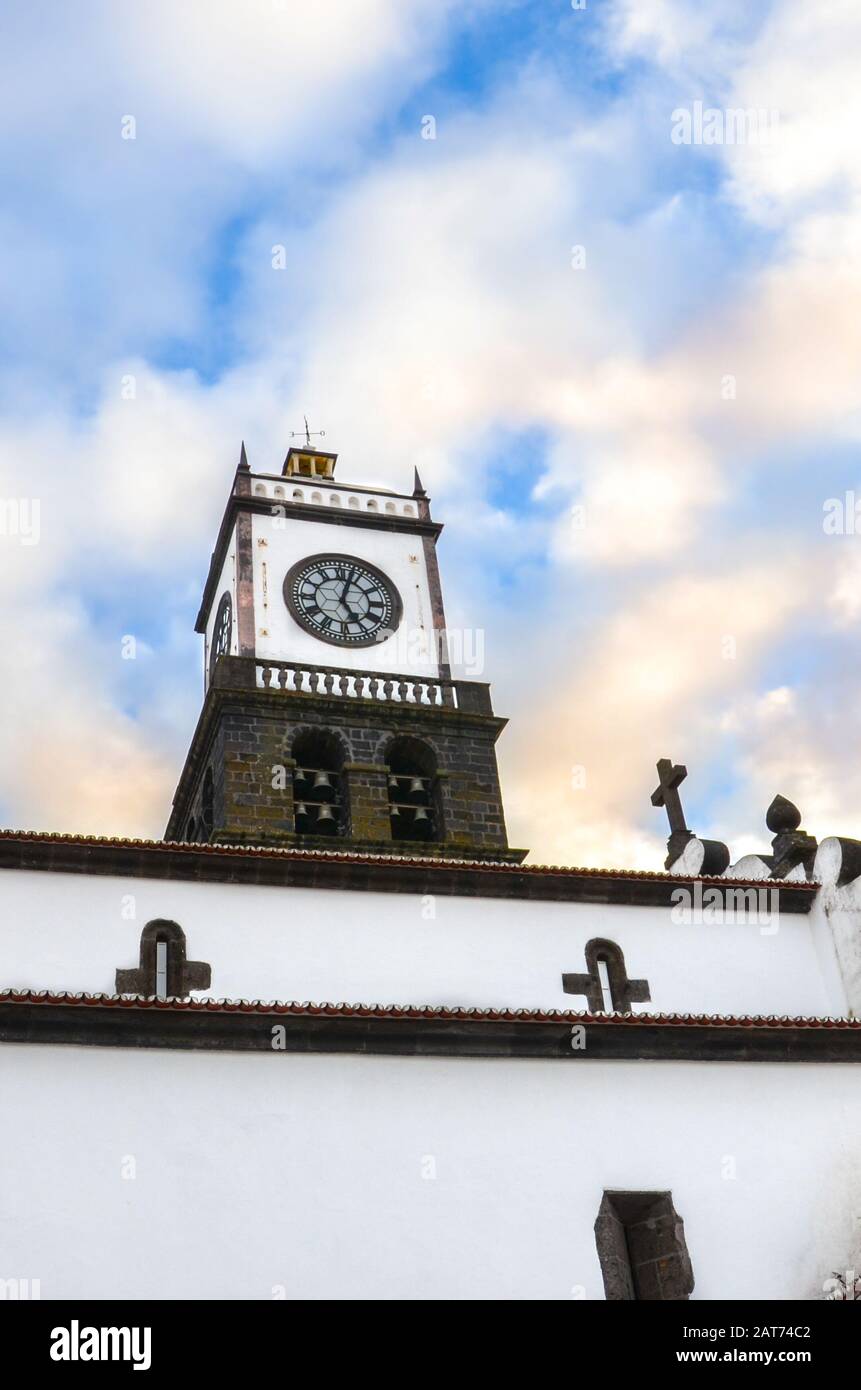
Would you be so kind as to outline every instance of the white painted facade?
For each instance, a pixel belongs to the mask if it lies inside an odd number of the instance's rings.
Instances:
[[[409,531],[383,529],[374,522],[394,517],[401,522],[419,522],[418,500],[404,494],[337,483],[331,480],[253,474],[249,478],[250,494],[256,505],[265,498],[270,508],[252,512],[252,558],[254,605],[254,655],[261,660],[306,662],[313,665],[429,677],[440,676],[439,651],[434,635],[431,594],[423,536]],[[318,553],[337,553],[377,565],[397,588],[404,608],[397,632],[370,649],[331,645],[296,623],[283,597],[283,581],[293,563]],[[238,654],[236,531],[233,527],[205,623],[205,685],[209,678],[209,658],[220,597],[229,591],[234,606],[230,655]],[[368,526],[338,524],[339,517],[346,512],[353,520],[368,517]],[[302,506],[302,517],[286,511],[287,506]]]
[[[252,535],[256,632],[256,655],[261,659],[305,661],[316,665],[432,676],[440,675],[434,647],[431,602],[422,537],[408,533],[287,518],[276,515],[253,514]],[[377,565],[394,583],[403,601],[403,616],[397,632],[371,648],[335,647],[300,627],[288,610],[282,591],[285,576],[293,564],[317,553],[339,553]]]
[[[585,998],[563,993],[562,973],[583,971],[585,944],[594,937],[609,938],[622,948],[629,976],[648,979],[652,1001],[634,1007],[635,1012],[810,1016],[847,1014],[847,1000],[825,914],[816,904],[810,914],[785,913],[772,922],[674,923],[671,908],[477,898],[98,877],[50,872],[0,872],[3,929],[0,938],[0,979],[5,988],[113,993],[116,968],[136,965],[141,930],[147,921],[161,917],[177,921],[186,933],[188,956],[212,964],[211,997],[295,1001],[436,1005],[488,1008],[586,1009]]]
[[[40,1280],[42,1298],[603,1299],[593,1228],[604,1188],[670,1190],[684,1226],[696,1281],[692,1299],[821,1298],[824,1280],[857,1259],[861,1134],[856,1068],[848,1065],[529,1061],[169,1052],[9,1044],[0,1052],[0,1097],[6,1140],[0,1148],[0,1222],[3,1277]]]
[[[0,1112],[12,1141],[0,1146],[0,1278],[39,1280],[42,1298],[600,1299],[605,1296],[593,1227],[605,1189],[669,1191],[684,1224],[698,1299],[818,1299],[833,1272],[857,1265],[861,1138],[856,1064],[398,1057],[261,1052],[183,1051],[8,1043],[0,1047]],[[5,988],[112,992],[115,968],[136,964],[141,927],[153,917],[172,917],[186,932],[189,956],[211,963],[213,996],[558,1009],[585,1006],[561,990],[561,973],[582,968],[586,940],[605,936],[623,947],[629,974],[648,978],[652,999],[634,1012],[843,1015],[857,986],[858,886],[836,887],[840,847],[826,840],[816,863],[824,880],[808,914],[784,913],[776,922],[679,924],[669,908],[184,882],[22,870],[0,871],[0,978]]]
[[[11,1142],[0,1146],[0,1220],[3,1278],[39,1279],[42,1297],[200,1298],[601,1299],[604,1295],[593,1227],[605,1189],[669,1191],[682,1218],[696,1281],[693,1299],[817,1299],[833,1270],[854,1267],[861,1196],[861,1114],[852,1064],[803,1064],[335,1056],[5,1044],[0,1051],[0,1106]],[[116,967],[136,964],[140,929],[151,917],[173,917],[186,931],[189,956],[210,962],[215,997],[582,1009],[584,1001],[562,993],[561,972],[582,969],[584,943],[598,934],[622,945],[630,974],[647,976],[653,999],[635,1012],[832,1015],[848,1011],[838,952],[857,925],[856,887],[823,886],[809,914],[783,914],[773,930],[728,921],[687,927],[671,920],[671,909],[203,883],[11,870],[0,872],[0,977],[5,987],[111,992]],[[821,867],[837,863],[827,841]]]

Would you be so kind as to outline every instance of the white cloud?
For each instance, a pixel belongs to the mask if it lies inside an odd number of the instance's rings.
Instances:
[[[43,367],[44,380],[28,383],[45,398],[89,389],[91,378],[113,354],[162,351],[166,342],[197,339],[211,328],[208,271],[219,265],[225,237],[281,190],[290,213],[288,224],[319,206],[327,174],[352,167],[374,137],[378,121],[395,110],[412,84],[434,70],[453,0],[320,0],[309,6],[286,0],[191,0],[118,6],[109,0],[91,0],[88,4],[53,8],[49,27],[39,9],[19,4],[4,14],[0,130],[7,198],[0,224],[0,285],[4,306],[0,346],[14,363],[25,355]],[[135,122],[134,139],[121,138],[129,115]],[[467,15],[485,2],[470,0]]]
[[[687,762],[692,778],[707,771],[716,743],[716,730],[739,690],[755,688],[760,668],[789,621],[802,617],[810,604],[804,561],[800,557],[779,576],[766,563],[749,563],[726,575],[683,574],[654,585],[614,610],[604,627],[572,655],[559,648],[538,690],[530,679],[531,719],[510,729],[505,759],[513,771],[514,791],[509,793],[509,821],[516,843],[539,841],[542,857],[554,862],[657,868],[663,860],[666,825],[648,806],[658,757],[669,756]],[[585,768],[585,787],[572,785],[572,768]],[[698,825],[695,829],[706,835],[712,827]]]
[[[733,72],[728,105],[779,111],[779,138],[764,147],[742,146],[725,152],[731,167],[734,194],[749,214],[769,220],[790,220],[817,194],[855,214],[854,204],[861,192],[861,152],[857,137],[861,116],[861,90],[857,78],[857,57],[861,40],[861,11],[854,0],[825,0],[813,7],[804,0],[787,0],[773,7],[756,39]]]

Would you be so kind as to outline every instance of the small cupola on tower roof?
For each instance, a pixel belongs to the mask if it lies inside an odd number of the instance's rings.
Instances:
[[[330,453],[306,447],[291,447],[288,451],[282,470],[282,476],[330,479],[334,476],[335,465],[338,457],[337,453]]]

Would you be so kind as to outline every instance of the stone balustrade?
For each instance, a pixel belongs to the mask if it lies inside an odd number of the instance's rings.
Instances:
[[[248,688],[325,698],[367,700],[395,705],[432,707],[480,715],[493,715],[488,683],[439,677],[363,671],[317,665],[299,661],[282,661],[248,657],[224,656],[217,661],[211,684],[217,688]]]
[[[258,688],[277,689],[292,693],[314,694],[327,697],[370,699],[388,702],[456,707],[455,682],[440,678],[396,675],[377,672],[359,672],[344,668],[323,667],[297,662],[266,662],[257,660],[256,665],[256,684]]]

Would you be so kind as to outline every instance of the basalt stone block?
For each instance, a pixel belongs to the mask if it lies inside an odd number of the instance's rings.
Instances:
[[[331,848],[344,848],[360,842],[387,853],[456,852],[464,857],[493,850],[522,859],[522,852],[509,852],[494,744],[505,723],[490,712],[387,701],[327,698],[275,689],[227,689],[217,681],[210,687],[179,785],[166,835],[172,839],[199,838],[202,785],[209,770],[213,789],[211,838],[223,842],[250,836],[256,826],[258,840],[295,834],[292,749],[295,738],[311,729],[338,740],[344,798],[343,834],[323,840]],[[386,745],[406,736],[425,746],[435,767],[435,820],[439,832],[433,841],[392,840],[386,761]],[[272,782],[277,768],[286,770],[286,778]]]

